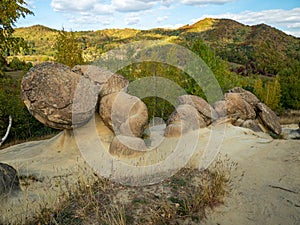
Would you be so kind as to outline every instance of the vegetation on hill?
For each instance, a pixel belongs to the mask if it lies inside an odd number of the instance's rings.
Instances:
[[[18,39],[26,40],[28,48],[20,48],[19,53],[10,51],[11,56],[7,57],[10,64],[5,62],[6,68],[28,70],[31,66],[28,62],[35,63],[43,61],[55,60],[70,66],[83,63],[88,64],[93,62],[103,53],[123,44],[144,40],[162,40],[175,43],[185,47],[193,51],[201,57],[214,73],[224,93],[235,86],[239,86],[254,93],[265,103],[275,110],[291,108],[292,109],[300,109],[300,40],[264,24],[253,26],[247,26],[232,20],[224,19],[204,19],[192,25],[187,25],[178,29],[156,29],[146,30],[124,29],[110,29],[94,31],[69,32],[55,30],[40,25],[24,28],[17,28],[13,36]],[[152,62],[145,62],[131,65],[118,71],[131,81],[147,76],[162,76],[173,81],[185,89],[187,93],[197,95],[205,98],[203,91],[189,76],[177,68],[164,64]],[[150,117],[159,116],[166,119],[175,108],[161,98],[150,97],[143,99],[148,106]],[[1,88],[1,105],[6,105],[4,99],[9,99],[12,95],[19,99],[18,104],[22,105],[19,96],[19,86],[13,83],[21,81],[12,81],[9,76],[2,77],[2,83],[13,82],[6,87],[16,87],[13,93]],[[3,109],[0,118],[1,127],[5,127],[6,121],[11,110]],[[22,122],[28,124],[27,115]],[[7,103],[6,108],[14,104]]]

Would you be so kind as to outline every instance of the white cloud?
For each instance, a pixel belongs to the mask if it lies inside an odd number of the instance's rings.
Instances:
[[[140,23],[140,18],[138,17],[129,17],[125,19],[126,26],[127,25],[135,25]]]
[[[260,12],[246,11],[236,14],[230,13],[215,15],[204,15],[200,18],[191,20],[193,23],[201,19],[208,18],[226,18],[235,20],[244,24],[250,25],[254,25],[258,24],[263,23],[276,27],[288,33],[299,37],[300,23],[300,8],[293,8],[295,9],[288,10],[278,9],[259,11]]]
[[[181,3],[188,5],[201,5],[216,4],[224,4],[229,2],[233,2],[235,0],[181,0]]]
[[[164,21],[168,20],[169,17],[168,16],[164,16],[162,17],[158,17],[156,21],[159,23],[163,22]]]
[[[94,4],[97,3],[97,0],[52,0],[51,3],[51,7],[56,11],[84,11],[92,9]]]
[[[112,0],[112,4],[114,7],[116,11],[125,12],[134,12],[141,11],[149,9],[150,9],[159,1],[151,0]]]

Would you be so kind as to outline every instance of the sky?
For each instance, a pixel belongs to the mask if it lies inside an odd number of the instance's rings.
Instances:
[[[300,37],[300,0],[176,0],[77,0],[26,0],[30,9],[34,12],[35,16],[28,16],[24,19],[20,19],[16,24],[17,27],[24,27],[39,24],[53,28],[77,31],[92,30],[99,30],[111,28],[131,28],[147,30],[153,28],[177,28],[187,24],[192,24],[204,18],[229,18],[248,25],[252,25],[264,23],[281,30],[296,37]]]

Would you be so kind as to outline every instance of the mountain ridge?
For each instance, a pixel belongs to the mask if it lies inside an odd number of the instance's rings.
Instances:
[[[230,63],[237,64],[239,68],[235,72],[239,73],[243,75],[258,74],[272,76],[276,75],[281,67],[288,67],[297,60],[300,61],[300,38],[292,36],[266,24],[259,24],[251,26],[243,24],[231,19],[221,19],[207,18],[190,25],[188,24],[177,29],[154,28],[149,30],[141,30],[128,28],[120,29],[108,29],[93,31],[74,31],[75,35],[84,50],[86,56],[86,60],[93,60],[92,54],[97,55],[114,48],[122,44],[143,40],[171,40],[186,46],[198,39],[202,39],[204,43],[214,50],[217,56]],[[15,29],[15,35],[24,38],[34,50],[29,54],[35,54],[52,56],[55,54],[52,47],[55,42],[55,37],[59,30],[54,29],[41,25],[36,25],[29,27]]]

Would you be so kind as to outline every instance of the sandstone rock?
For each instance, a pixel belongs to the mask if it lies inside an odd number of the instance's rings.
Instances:
[[[183,95],[178,98],[179,104],[182,105],[187,104],[192,106],[196,109],[197,109],[200,114],[201,114],[207,125],[212,124],[210,123],[218,118],[218,114],[217,113],[211,105],[206,102],[203,98],[197,96],[191,95]]]
[[[178,137],[193,130],[206,127],[206,123],[199,113],[193,106],[186,104],[184,105],[179,105],[176,109],[171,115],[167,122],[167,128],[166,126],[165,136],[168,137]]]
[[[133,137],[121,135],[119,135],[115,137],[110,145],[109,150],[110,154],[114,155],[113,156],[130,158],[132,157],[136,157],[142,155],[143,153],[144,152],[148,150],[146,145],[143,139],[137,137]]]
[[[239,118],[244,120],[251,119],[255,119],[256,115],[256,113],[254,109],[250,104],[245,101],[239,93],[226,93],[224,97],[226,102],[225,106],[227,114],[227,115],[233,117],[237,119]]]
[[[8,194],[14,191],[20,190],[19,177],[18,179],[17,171],[12,167],[6,164],[0,163],[0,196],[6,194]]]
[[[104,97],[106,95],[122,91],[126,91],[129,83],[129,81],[127,80],[122,76],[118,74],[115,74],[110,71],[100,67],[91,65],[77,65],[71,70],[83,76],[88,78],[93,81],[96,85],[100,86],[100,97]]]
[[[240,126],[242,127],[250,129],[256,132],[263,132],[259,123],[258,120],[247,120]]]
[[[80,126],[86,123],[93,116],[98,96],[98,90],[90,81],[71,71],[70,67],[54,62],[46,62],[37,65],[30,69],[28,73],[23,77],[22,84],[22,98],[30,113],[41,122],[46,125],[56,129],[71,129],[75,126]]]
[[[254,94],[249,91],[245,90],[244,89],[239,87],[236,87],[228,91],[230,93],[239,93],[244,100],[248,103],[253,106],[256,106],[260,101]]]
[[[281,132],[281,126],[279,120],[279,119],[275,113],[267,106],[263,103],[258,103],[257,106],[258,113],[260,118],[265,126],[273,132],[279,135]]]
[[[172,137],[181,137],[184,133],[184,131],[182,129],[182,125],[180,124],[170,124],[166,127],[165,131],[164,136],[169,138]]]
[[[122,134],[128,136],[133,136],[140,137],[142,136],[148,122],[148,113],[146,105],[138,98],[123,92],[119,92],[104,96],[100,102],[99,113],[105,124],[118,135],[118,134]]]
[[[223,100],[219,101],[217,101],[214,105],[213,107],[217,113],[219,117],[225,117],[227,115],[226,106],[226,102]]]

